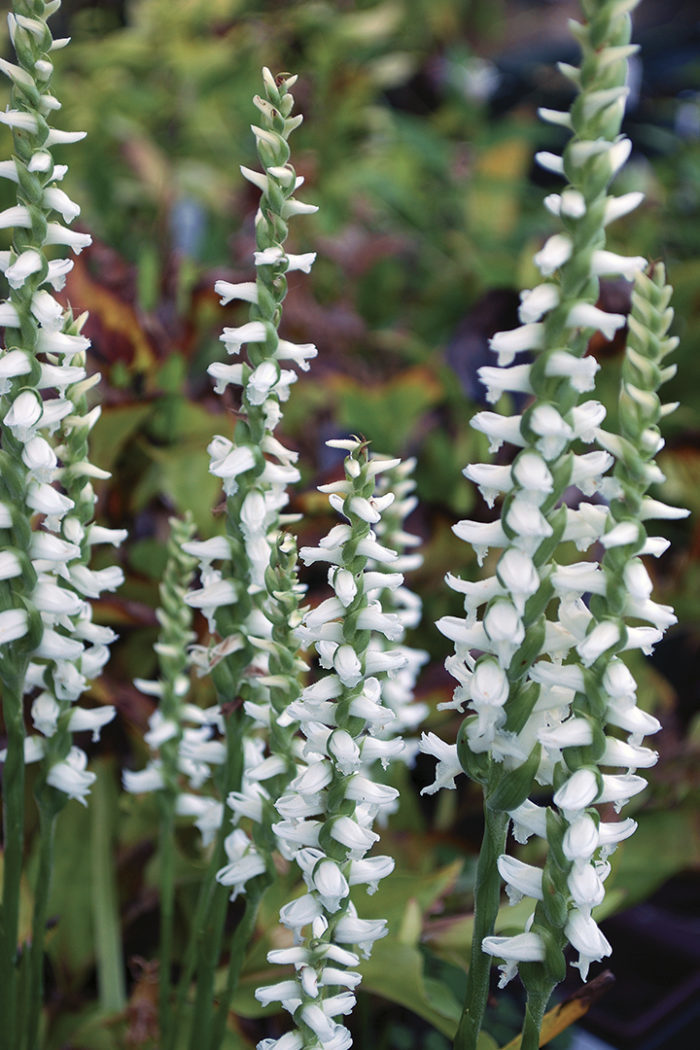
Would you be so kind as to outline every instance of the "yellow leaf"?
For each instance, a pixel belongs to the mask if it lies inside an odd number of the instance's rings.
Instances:
[[[581,988],[572,996],[549,1011],[544,1017],[538,1046],[543,1047],[558,1035],[585,1015],[592,1004],[608,990],[614,982],[614,976],[609,970],[604,972]],[[500,1050],[520,1050],[522,1036],[518,1036]]]
[[[466,200],[467,217],[470,228],[476,232],[487,233],[495,238],[503,238],[511,232],[517,223],[520,205],[515,187],[526,175],[531,160],[531,145],[524,137],[516,136],[495,143],[476,158],[469,184],[470,188]]]
[[[401,925],[397,933],[397,939],[400,943],[408,945],[417,945],[421,934],[422,926],[422,913],[417,900],[413,898],[407,902]]]

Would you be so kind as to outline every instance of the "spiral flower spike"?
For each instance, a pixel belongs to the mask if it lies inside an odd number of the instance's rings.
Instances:
[[[217,362],[208,367],[218,393],[223,393],[229,385],[241,387],[241,412],[232,441],[224,436],[215,437],[209,447],[211,473],[221,478],[226,499],[226,534],[204,542],[191,542],[185,548],[200,561],[202,586],[185,597],[190,607],[202,609],[218,639],[206,650],[195,651],[194,658],[203,671],[211,672],[222,701],[237,696],[241,675],[247,667],[258,672],[267,667],[267,653],[253,645],[248,639],[269,636],[270,626],[261,609],[267,599],[265,578],[284,516],[280,516],[287,502],[286,486],[298,481],[297,454],[285,448],[274,434],[297,372],[281,366],[288,361],[305,371],[317,351],[312,344],[295,345],[277,335],[287,286],[286,274],[294,270],[309,271],[315,254],[294,255],[284,250],[289,217],[318,210],[295,199],[293,193],[304,181],[297,177],[289,160],[288,137],[303,118],[291,115],[294,101],[290,89],[297,78],[284,73],[275,79],[266,68],[262,73],[266,96],[253,99],[260,114],[260,126],[252,125],[263,173],[242,169],[244,176],[262,191],[256,219],[256,280],[235,285],[220,280],[215,286],[223,304],[239,299],[250,303],[250,320],[242,326],[224,329],[221,339],[230,355],[241,358],[243,345],[247,347],[245,358],[231,365]]]
[[[334,527],[316,548],[305,547],[299,552],[304,563],[327,562],[334,594],[305,615],[298,633],[304,645],[314,645],[326,674],[305,689],[287,711],[302,727],[295,777],[275,805],[281,819],[273,826],[281,851],[299,866],[308,892],[281,908],[281,923],[294,933],[295,947],[270,951],[269,962],[295,966],[295,976],[257,990],[256,996],[263,1005],[278,1002],[293,1015],[296,1029],[277,1040],[262,1040],[260,1049],[350,1047],[350,1034],[340,1019],[352,1010],[355,1000],[353,989],[360,982],[358,949],[367,956],[375,940],[387,933],[384,921],[360,919],[349,897],[351,884],[366,884],[370,893],[393,868],[392,858],[365,856],[379,836],[372,829],[373,821],[394,805],[396,789],[371,781],[366,772],[377,759],[385,761],[400,754],[403,745],[399,738],[382,738],[377,731],[395,721],[394,712],[382,703],[381,678],[402,668],[406,655],[374,644],[375,633],[398,642],[403,631],[399,614],[384,612],[376,595],[380,587],[400,588],[403,576],[372,568],[398,562],[398,554],[379,541],[376,529],[394,494],[375,495],[375,475],[398,467],[398,461],[368,460],[363,443],[353,440],[328,442],[347,451],[344,480],[322,488],[332,490],[331,503],[347,521]]]
[[[464,470],[490,504],[502,496],[501,519],[489,524],[461,521],[453,529],[483,559],[489,547],[501,548],[494,577],[474,583],[449,574],[447,584],[464,596],[465,618],[446,617],[437,625],[456,644],[447,666],[458,682],[452,707],[470,707],[455,746],[426,735],[422,747],[437,758],[436,786],[453,786],[461,770],[481,783],[485,793],[486,832],[479,863],[475,931],[465,1008],[455,1044],[458,1050],[475,1048],[488,989],[489,956],[501,957],[504,983],[519,969],[529,995],[522,1047],[537,1047],[541,1018],[552,988],[564,975],[563,947],[568,941],[578,950],[581,973],[610,950],[589,912],[602,899],[609,849],[633,830],[633,822],[603,825],[593,804],[611,800],[620,806],[645,785],[633,770],[652,764],[654,753],[638,744],[657,724],[637,712],[627,670],[616,654],[636,647],[648,652],[674,618],[671,611],[650,601],[650,583],[642,566],[630,554],[658,551],[658,542],[646,547],[637,526],[625,523],[618,556],[618,516],[629,517],[635,504],[619,475],[634,462],[616,437],[603,435],[604,407],[583,396],[593,389],[598,363],[585,353],[592,330],[610,339],[626,318],[597,309],[598,277],[608,273],[631,280],[646,264],[605,250],[606,224],[637,206],[642,195],[610,196],[608,186],[630,152],[630,143],[618,135],[624,107],[627,58],[635,49],[629,43],[631,2],[589,0],[582,5],[587,21],[572,27],[583,51],[580,68],[561,67],[579,92],[568,113],[541,112],[542,117],[573,132],[562,157],[540,153],[538,162],[567,180],[567,188],[544,201],[563,226],[534,257],[545,282],[521,295],[520,327],[492,338],[499,366],[481,368],[480,376],[494,402],[503,391],[528,393],[532,400],[521,416],[506,418],[494,412],[478,412],[472,424],[489,437],[493,451],[506,441],[517,450],[511,466],[476,464]],[[536,906],[525,931],[510,939],[491,935],[499,903],[500,873],[513,900],[531,896]],[[535,832],[548,840],[549,851],[543,872],[521,863],[504,851],[510,820],[519,839]],[[553,559],[564,542],[573,542],[582,553],[599,541],[609,550],[601,569],[592,562],[561,566]],[[618,695],[628,724],[637,726],[633,744],[604,733],[610,695]],[[639,402],[658,408],[641,381],[639,367],[626,382],[621,415]],[[553,791],[552,806],[537,806],[528,800],[534,783]],[[659,439],[650,423],[634,437],[655,453]],[[562,496],[573,485],[582,493],[578,507],[565,506]],[[523,350],[534,353],[532,365],[511,364]],[[583,498],[597,492],[611,504],[591,504]],[[599,766],[623,767],[622,774],[602,773]],[[605,477],[621,451],[624,465]],[[597,441],[600,447],[582,453],[579,446]],[[646,483],[659,476],[649,463]],[[651,626],[629,624],[629,619],[645,619]]]
[[[0,265],[10,293],[0,305],[0,320],[7,334],[0,356],[0,426],[2,433],[0,492],[0,565],[0,675],[8,746],[4,759],[5,863],[0,947],[1,1045],[16,1046],[19,1037],[34,1045],[40,1009],[43,939],[50,867],[51,826],[57,812],[69,797],[84,802],[93,779],[84,752],[72,744],[72,732],[91,728],[95,737],[115,712],[108,707],[90,711],[73,706],[89,682],[103,668],[114,632],[93,623],[89,600],[118,586],[123,576],[116,566],[95,572],[89,568],[90,548],[97,543],[121,543],[124,531],[103,529],[92,521],[95,499],[90,479],[108,476],[87,459],[87,437],[100,408],[89,409],[84,395],[100,376],[85,377],[88,340],[80,333],[84,318],[75,319],[55,298],[73,264],[68,258],[49,258],[51,246],[63,245],[78,253],[90,243],[90,237],[69,228],[80,210],[60,186],[68,168],[53,161],[52,148],[79,141],[85,133],[53,129],[49,123],[60,104],[50,92],[53,53],[68,41],[53,40],[47,21],[61,4],[15,0],[8,22],[17,62],[0,61],[0,67],[12,84],[11,106],[0,117],[13,134],[14,156],[0,163],[0,176],[16,185],[17,203],[0,214],[0,228],[13,228],[12,249],[0,254]],[[34,916],[26,1016],[19,1016],[15,985],[18,893],[22,858],[24,774],[25,762],[42,760],[37,789],[41,823],[39,868],[40,880]],[[25,736],[23,696],[37,690],[30,711],[37,735]]]
[[[293,606],[300,596],[292,579],[294,556],[280,530],[293,518],[283,513],[288,501],[287,486],[298,481],[297,456],[274,435],[292,384],[317,353],[313,344],[295,344],[278,336],[289,272],[310,270],[316,254],[296,255],[285,250],[289,218],[318,210],[293,197],[302,182],[291,165],[288,138],[303,118],[292,114],[295,77],[285,73],[275,76],[263,69],[264,94],[254,98],[260,122],[252,126],[262,171],[241,168],[244,177],[262,191],[256,218],[255,280],[234,284],[221,280],[214,285],[223,305],[236,300],[249,303],[249,320],[238,327],[225,327],[220,338],[234,363],[214,362],[208,369],[219,395],[238,387],[240,405],[233,439],[218,434],[209,444],[210,472],[222,481],[226,512],[224,533],[202,542],[190,540],[182,548],[199,561],[200,585],[183,596],[188,607],[200,610],[209,623],[210,644],[190,647],[192,661],[199,674],[210,674],[220,703],[212,717],[224,731],[225,741],[211,739],[211,726],[185,730],[179,748],[179,766],[197,790],[212,776],[218,797],[203,816],[207,838],[216,837],[210,864],[211,886],[203,891],[194,926],[214,932],[187,954],[177,1001],[183,1007],[189,981],[197,968],[197,991],[191,1026],[191,1045],[209,1045],[225,1020],[228,998],[223,997],[216,1018],[212,1006],[215,969],[223,941],[226,894],[219,891],[215,879],[237,892],[250,879],[265,875],[270,860],[265,821],[249,836],[226,800],[248,792],[267,777],[262,764],[270,777],[282,777],[291,759],[269,751],[269,737],[284,752],[290,734],[277,732],[277,706],[286,704],[299,644],[284,638],[278,612],[287,600],[269,590],[281,581]],[[234,936],[229,977],[231,995],[241,962],[240,929]],[[226,816],[232,812],[235,826],[231,834]],[[244,928],[255,910],[248,909]]]

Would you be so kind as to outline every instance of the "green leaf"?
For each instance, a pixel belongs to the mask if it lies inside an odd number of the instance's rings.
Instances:
[[[494,1038],[486,1032],[482,1030],[479,1034],[477,1042],[477,1050],[498,1050],[498,1044]]]
[[[55,971],[61,974],[64,985],[71,989],[81,984],[94,959],[94,942],[92,912],[89,904],[92,894],[92,878],[90,824],[90,810],[70,801],[58,816],[56,828],[53,874],[49,905],[49,916],[58,916],[58,921],[47,939],[47,951]]]
[[[126,1000],[120,921],[117,896],[113,843],[116,829],[117,797],[113,763],[102,760],[96,763],[97,779],[93,787],[89,810],[92,819],[91,842],[93,885],[92,899],[100,1006],[107,1012],[120,1012],[125,1008]]]
[[[132,436],[141,429],[142,425],[149,417],[153,410],[150,404],[137,403],[121,406],[104,408],[101,415],[90,434],[90,459],[99,467],[106,470],[112,470],[120,454]]]
[[[124,1024],[113,1013],[89,1007],[76,1014],[63,1013],[52,1027],[50,1036],[46,1043],[46,1050],[63,1050],[67,1045],[76,1050],[122,1050],[125,1044]]]
[[[422,416],[442,397],[442,387],[433,373],[423,368],[413,368],[404,372],[389,382],[373,387],[349,379],[337,377],[333,385],[337,391],[339,423],[345,430],[361,434],[372,442],[375,451],[390,454],[398,454],[403,451],[409,438],[414,434]]]
[[[425,875],[405,874],[396,871],[382,881],[381,892],[374,895],[367,895],[362,889],[352,894],[362,918],[386,918],[392,935],[398,935],[398,931],[406,928],[406,914],[412,902],[416,902],[422,914],[428,911],[457,879],[462,869],[463,864],[462,860],[456,860],[445,867]]]
[[[151,498],[165,494],[180,514],[190,510],[200,531],[208,535],[212,533],[212,509],[221,492],[220,480],[209,473],[209,458],[204,445],[196,447],[175,447],[168,449],[149,448],[149,453],[154,462],[134,490],[133,497],[135,508],[140,510]]]
[[[418,948],[397,942],[394,938],[389,937],[375,943],[371,958],[361,965],[363,979],[360,988],[374,993],[407,1008],[427,1021],[450,1039],[454,1036],[461,1011],[461,1006],[448,988],[431,979],[425,979],[423,971],[423,955]]]
[[[619,845],[612,859],[612,871],[606,883],[606,902],[610,889],[619,893],[618,906],[628,907],[650,896],[661,884],[679,871],[700,867],[700,814],[692,809],[677,808],[658,812],[641,812],[638,819],[638,827],[633,836]]]

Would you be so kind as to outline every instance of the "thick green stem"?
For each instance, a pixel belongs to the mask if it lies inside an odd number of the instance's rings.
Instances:
[[[223,941],[225,916],[228,904],[228,892],[227,888],[215,882],[209,900],[209,907],[205,922],[198,932],[197,957],[197,983],[189,1046],[189,1050],[199,1050],[203,1047],[209,1047],[214,1007],[214,985],[217,965],[220,957]]]
[[[120,931],[116,878],[114,864],[114,845],[112,836],[114,805],[114,779],[111,775],[111,764],[101,762],[90,805],[91,823],[91,863],[93,879],[92,907],[95,936],[95,952],[100,1006],[105,1012],[117,1014],[123,1011],[126,1005],[125,972]]]
[[[522,1034],[520,1050],[538,1050],[540,1042],[540,1035],[543,1018],[555,984],[542,982],[542,986],[537,988],[530,987],[528,991],[526,1010]]]
[[[174,800],[169,797],[159,798],[161,808],[160,821],[160,946],[159,969],[159,1019],[161,1039],[164,1046],[169,1046],[171,1020],[170,1001],[174,916],[175,866],[175,835]]]
[[[216,873],[223,864],[225,855],[223,844],[225,829],[221,828],[211,858],[201,883],[190,935],[183,959],[183,967],[178,985],[174,1017],[181,1023],[187,993],[194,974],[197,961],[199,939],[206,925],[206,918],[210,907],[211,897],[216,886]],[[176,1028],[171,1024],[169,1030],[169,1041],[161,1040],[164,1050],[173,1050]]]
[[[470,966],[468,973],[464,1007],[454,1042],[454,1050],[476,1050],[477,1043],[488,998],[491,958],[480,949],[484,938],[492,934],[500,903],[500,879],[497,868],[497,857],[504,852],[509,818],[507,813],[492,810],[485,804],[485,830],[478,862],[475,895],[475,913]]]
[[[226,985],[218,1006],[208,1050],[219,1050],[224,1038],[228,1014],[237,988],[240,975],[245,958],[245,953],[255,929],[260,901],[271,880],[262,876],[246,892],[245,910],[235,930],[232,938]]]
[[[56,818],[56,812],[54,806],[39,802],[39,859],[35,893],[30,954],[30,982],[26,1016],[24,1022],[26,1030],[26,1039],[23,1045],[29,1050],[39,1050],[39,1028],[43,999],[43,967],[44,945],[53,859],[53,852]]]
[[[227,822],[223,818],[217,839],[215,855],[218,859],[218,866],[211,875],[210,890],[202,923],[196,931],[197,984],[189,1047],[194,1050],[209,1046],[213,1017],[214,984],[217,965],[221,954],[224,934],[224,926],[229,894],[228,888],[216,882],[216,873],[225,861],[224,840],[228,832]],[[228,797],[229,792],[240,790],[243,772],[243,744],[242,721],[244,716],[241,709],[226,718],[226,737],[227,751],[224,798]]]
[[[24,844],[24,805],[25,783],[24,748],[25,731],[23,718],[21,677],[13,689],[6,678],[3,683],[3,710],[7,740],[7,753],[3,773],[3,820],[4,836],[2,913],[0,954],[0,1050],[17,1050],[17,1015],[16,974],[21,879]]]
[[[194,1014],[191,1029],[190,1046],[202,1048],[205,1044],[203,1036],[204,1028],[198,1029],[197,1024],[200,1019],[208,1034],[212,1009],[214,974],[221,950],[223,925],[228,898],[227,889],[216,882],[216,875],[225,862],[224,842],[229,830],[226,821],[222,819],[210,861],[200,887],[192,929],[185,953],[182,972],[179,982],[174,1016],[181,1024],[187,992],[196,969],[197,985]],[[230,714],[226,721],[227,757],[222,784],[222,796],[225,800],[230,792],[240,788],[243,764],[243,738],[240,724],[243,712]],[[168,1042],[162,1041],[163,1050],[173,1050],[176,1028],[171,1023]]]

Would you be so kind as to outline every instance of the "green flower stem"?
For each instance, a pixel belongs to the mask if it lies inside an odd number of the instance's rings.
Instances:
[[[24,846],[24,798],[25,794],[23,688],[30,653],[41,637],[40,615],[29,606],[36,583],[36,576],[29,555],[32,529],[25,513],[27,481],[21,458],[22,446],[3,422],[0,426],[0,497],[8,507],[15,508],[12,527],[3,538],[3,545],[21,552],[24,564],[22,576],[0,584],[0,610],[28,607],[31,628],[23,639],[3,646],[0,655],[0,678],[7,751],[3,772],[3,888],[0,920],[0,1050],[17,1050],[20,1033],[18,1027],[17,963],[20,891]],[[20,179],[17,190],[17,204],[28,206],[32,228],[14,230],[12,246],[17,257],[26,247],[44,244],[47,222],[42,203],[44,186],[34,177],[30,178],[26,168],[34,150],[42,145],[49,130],[42,115],[37,113],[37,134],[13,130],[13,150]],[[45,277],[47,263],[43,262],[41,271],[29,277],[19,289],[10,289],[8,300],[17,310],[20,326],[12,335],[31,358],[36,349],[38,325],[31,311],[32,298]],[[15,46],[19,65],[34,82],[35,63],[51,46],[51,32],[46,27],[40,41],[25,33]],[[19,88],[13,80],[10,105],[34,114],[38,101],[38,93],[33,82]],[[40,371],[35,359],[30,372],[16,381],[20,386],[35,384]],[[26,3],[18,2],[12,6],[16,13],[43,16],[44,4],[34,13]],[[0,418],[4,417],[9,404],[5,397],[0,397]]]
[[[113,816],[115,801],[115,787],[113,778],[110,774],[113,768],[112,762],[103,762],[95,783],[90,805],[91,841],[91,864],[93,879],[92,905],[93,925],[95,932],[95,951],[100,1008],[105,1012],[119,1015],[125,1010],[127,998],[124,977],[125,969],[123,956],[117,892],[117,879],[114,863]]]
[[[280,400],[278,393],[272,393],[262,401],[245,387],[250,373],[246,372],[240,416],[234,432],[234,445],[250,448],[255,464],[237,478],[226,500],[226,534],[230,544],[230,574],[236,584],[237,601],[215,611],[216,632],[222,639],[237,637],[243,645],[212,669],[212,677],[223,712],[255,693],[255,683],[249,682],[247,672],[255,653],[247,623],[252,612],[265,602],[261,591],[251,597],[251,566],[245,541],[242,510],[247,494],[267,489],[268,481],[260,479],[269,463],[265,455],[265,444],[275,427],[268,418],[269,403]],[[289,160],[290,152],[287,138],[302,119],[290,116],[294,101],[289,91],[295,79],[282,74],[275,80],[266,69],[264,76],[265,98],[255,98],[261,127],[254,126],[259,158],[266,175],[256,222],[256,244],[259,251],[282,248],[288,234],[286,217],[295,202],[290,203],[297,179]],[[214,880],[225,859],[224,841],[230,829],[223,819],[208,872],[209,885],[203,883],[188,960],[178,992],[178,1013],[196,966],[197,985],[189,1046],[207,1046],[211,1036],[214,977],[223,941],[228,889]],[[246,370],[272,360],[277,367],[278,335],[282,304],[287,293],[286,259],[257,267],[255,300],[250,309],[250,320],[266,326],[265,340],[248,344]],[[224,803],[231,792],[240,789],[244,757],[243,748],[248,720],[241,709],[227,716],[226,734],[228,757],[220,784],[220,795]]]
[[[39,860],[37,876],[37,887],[44,887],[43,891],[36,894],[34,907],[29,967],[29,993],[23,1025],[25,1038],[20,1045],[27,1050],[39,1050],[39,1023],[41,1018],[44,986],[43,977],[43,967],[44,943],[47,919],[49,892],[53,862],[53,851],[57,810],[54,799],[40,798],[39,803]]]
[[[475,894],[475,914],[471,950],[471,960],[468,972],[464,1006],[454,1042],[454,1050],[476,1050],[489,992],[489,981],[492,958],[480,949],[483,938],[492,934],[500,903],[500,879],[497,871],[496,862],[499,855],[504,852],[509,819],[508,813],[494,810],[484,805],[485,831],[478,863]]]
[[[30,994],[31,972],[30,951],[25,950],[18,953],[17,978],[16,1015],[19,1020],[19,1037],[22,1041],[20,1050],[24,1047],[24,1037],[26,1033],[26,1027],[22,1020],[27,1017],[27,1006]]]
[[[300,620],[298,583],[296,573],[296,545],[291,534],[280,534],[273,549],[270,564],[266,573],[266,586],[269,597],[265,612],[272,624],[269,670],[271,677],[279,684],[269,687],[269,700],[276,714],[281,714],[299,693],[298,674],[298,644],[294,636],[294,628]],[[244,912],[234,932],[230,948],[227,981],[216,1012],[209,1050],[218,1050],[224,1037],[227,1019],[236,990],[248,945],[255,929],[260,902],[266,890],[273,883],[274,873],[270,870],[256,878],[246,887]],[[270,753],[284,756],[288,767],[286,773],[276,778],[272,797],[281,797],[296,768],[292,748],[295,726],[280,727],[273,718],[270,729]],[[269,855],[276,845],[270,825],[277,813],[273,810],[270,820],[253,829],[253,836],[257,846]]]
[[[203,877],[198,898],[190,936],[183,958],[182,973],[178,984],[174,1014],[176,1020],[182,1019],[188,990],[196,969],[198,954],[198,935],[205,929],[207,912],[210,906],[210,899],[217,885],[214,877],[224,861],[223,835],[219,834],[206,871]],[[176,1033],[176,1028],[169,1024],[168,1029],[169,1042],[162,1038],[163,1050],[174,1050]]]
[[[202,1047],[209,1047],[213,1018],[214,987],[217,964],[221,953],[224,936],[224,925],[228,903],[228,894],[225,888],[215,882],[208,901],[209,905],[204,924],[200,929],[197,947],[197,983],[189,1046],[190,1050],[198,1050]]]
[[[207,1050],[218,1050],[223,1043],[230,1006],[237,988],[247,949],[256,927],[259,906],[265,891],[272,882],[272,876],[266,873],[253,881],[246,890],[244,914],[236,927],[231,943],[226,986],[215,1016],[211,1039]]]
[[[550,998],[557,982],[543,980],[539,988],[530,983],[528,988],[527,1001],[524,1023],[521,1040],[520,1050],[538,1050],[540,1043],[540,1035],[543,1018]]]
[[[187,667],[187,646],[195,637],[191,630],[192,614],[183,597],[191,583],[196,561],[182,550],[182,544],[190,540],[194,532],[194,524],[190,514],[183,520],[171,519],[167,562],[160,590],[161,607],[158,614],[162,629],[159,636],[159,658],[163,690],[160,702],[160,711],[165,719],[172,719],[178,726],[178,733],[161,745],[160,752],[164,778],[164,789],[157,793],[159,809],[160,902],[159,1005],[159,1019],[161,1038],[164,1046],[169,1045],[170,1029],[173,1019],[170,1007],[175,901],[175,812],[178,790],[178,751],[182,737],[182,727],[179,715],[181,701],[177,694],[177,681]]]
[[[7,753],[3,773],[3,819],[4,839],[2,916],[0,954],[0,1050],[16,1050],[17,1043],[16,994],[16,969],[20,894],[24,841],[24,801],[25,787],[24,742],[25,733],[23,720],[21,679],[15,682],[14,689],[3,674],[2,704],[7,738]]]
[[[159,965],[159,1028],[163,1045],[167,1047],[170,1036],[171,1013],[170,1008],[170,979],[172,955],[174,917],[175,871],[175,816],[173,804],[164,791],[157,794],[160,812],[159,827],[160,877],[160,942]]]
[[[215,973],[221,952],[224,934],[224,922],[228,901],[228,889],[216,881],[216,873],[225,863],[224,841],[229,831],[226,821],[222,820],[217,836],[214,851],[203,884],[192,934],[192,943],[188,949],[192,969],[184,987],[185,992],[196,966],[197,982],[189,1045],[190,1050],[198,1050],[209,1045],[212,1018]],[[242,746],[244,713],[239,709],[226,716],[226,734],[227,756],[224,771],[225,799],[230,791],[240,790],[243,771],[243,751]],[[181,996],[179,1006],[185,997]]]

